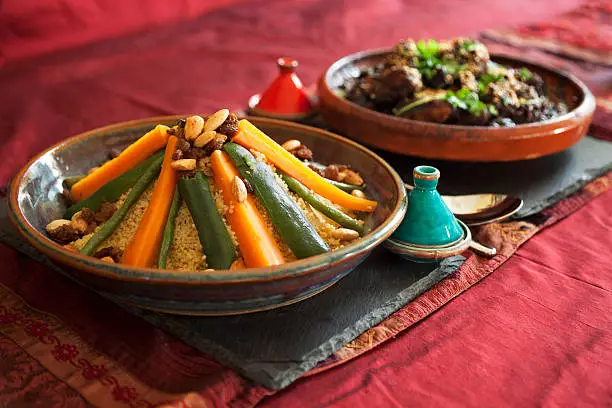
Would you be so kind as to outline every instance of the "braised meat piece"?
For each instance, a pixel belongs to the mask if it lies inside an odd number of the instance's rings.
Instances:
[[[439,123],[446,123],[453,113],[453,108],[447,101],[436,99],[434,99],[421,104],[417,104],[412,108],[404,112],[399,115],[407,119]]]
[[[375,93],[378,103],[396,103],[398,100],[421,90],[423,86],[421,75],[416,68],[404,67],[393,67],[385,70],[376,83]]]
[[[387,56],[385,62],[385,66],[389,67],[394,66],[398,66],[417,67],[419,60],[419,52],[416,44],[412,39],[408,39],[400,42],[393,47],[393,52]]]
[[[479,92],[479,87],[478,82],[474,74],[471,71],[465,70],[459,72],[457,77],[459,88],[467,88],[474,92]]]
[[[360,104],[370,104],[378,109],[384,110],[388,110],[397,104],[399,100],[403,99],[421,90],[423,86],[421,75],[417,69],[404,66],[392,66],[385,69],[375,76],[360,81],[358,85],[352,88],[347,95],[348,99]]]
[[[472,72],[475,76],[479,76],[483,74],[487,73],[487,65],[490,59],[489,53],[485,45],[477,41],[466,38],[457,38],[450,43],[449,46],[441,49],[442,59],[452,60],[465,67],[468,71]]]

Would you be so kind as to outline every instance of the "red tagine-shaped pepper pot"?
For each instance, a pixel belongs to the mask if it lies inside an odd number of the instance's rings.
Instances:
[[[272,82],[265,92],[252,96],[249,101],[250,113],[254,115],[271,117],[290,120],[298,120],[303,119],[309,116],[313,113],[313,105],[307,92],[295,71],[298,66],[298,61],[292,58],[282,57],[277,60],[279,71],[278,75]]]

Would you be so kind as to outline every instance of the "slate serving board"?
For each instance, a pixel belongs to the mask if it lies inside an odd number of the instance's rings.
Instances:
[[[246,377],[271,389],[284,388],[340,348],[399,309],[457,269],[465,259],[460,256],[449,258],[440,264],[416,264],[401,259],[382,248],[377,248],[370,257],[345,278],[327,290],[305,301],[279,309],[240,316],[220,317],[192,317],[174,316],[132,308],[127,309],[236,370]],[[7,214],[6,200],[2,199],[0,203],[0,241],[5,243],[61,273],[61,268],[51,262],[22,239],[11,224]]]

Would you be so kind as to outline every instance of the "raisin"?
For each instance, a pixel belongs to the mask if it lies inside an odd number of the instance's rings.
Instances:
[[[238,131],[238,127],[239,121],[237,117],[234,113],[230,113],[228,117],[218,129],[216,130],[217,132],[225,135],[231,139]]]
[[[102,201],[99,208],[94,215],[94,219],[98,224],[102,223],[106,221],[114,214],[116,210],[116,206],[112,203],[106,201]]]
[[[223,134],[217,134],[214,139],[204,146],[204,152],[208,155],[212,154],[213,151],[217,150],[221,150],[224,144],[227,140],[227,136]]]
[[[179,149],[176,149],[172,156],[172,159],[175,160],[179,160],[183,158],[183,151]]]
[[[177,142],[176,146],[177,150],[182,150],[183,152],[189,149],[192,146],[187,141],[183,139],[179,139]]]
[[[310,161],[313,157],[313,153],[309,148],[304,145],[303,145],[299,147],[299,148],[292,151],[291,152],[293,155],[302,160],[306,160]]]
[[[119,262],[123,254],[123,252],[121,249],[117,248],[110,246],[112,247],[106,247],[99,250],[94,254],[94,257],[101,259],[107,257],[108,257],[112,258],[115,262]]]
[[[329,165],[328,165],[324,171],[324,177],[335,181],[340,181],[341,176],[341,172],[347,169],[347,167],[343,165],[333,164]]]
[[[68,224],[62,225],[57,228],[51,230],[47,230],[48,234],[54,241],[59,243],[66,244],[71,242],[79,238],[80,236],[78,232],[75,228]]]
[[[309,164],[308,167],[314,171],[314,172],[323,177],[325,176],[325,171],[319,167],[315,166],[311,164]]]

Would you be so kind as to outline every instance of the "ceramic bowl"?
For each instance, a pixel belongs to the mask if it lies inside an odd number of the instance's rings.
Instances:
[[[176,314],[209,315],[237,314],[273,308],[303,300],[324,290],[349,273],[395,230],[403,218],[407,205],[405,188],[398,174],[382,159],[357,143],[320,129],[267,118],[249,118],[253,123],[279,142],[296,138],[311,147],[319,161],[347,164],[360,171],[368,186],[368,195],[379,202],[379,206],[366,220],[367,235],[351,244],[336,251],[274,267],[249,269],[241,271],[185,272],[128,267],[117,264],[110,264],[66,250],[46,237],[44,229],[48,222],[61,216],[66,206],[57,196],[62,190],[61,183],[64,178],[84,173],[90,168],[106,160],[110,149],[124,147],[159,123],[173,124],[179,116],[125,122],[90,131],[70,138],[35,156],[16,176],[11,185],[9,200],[9,215],[20,233],[35,247],[61,266],[68,276],[116,301],[145,308]]]
[[[501,55],[492,55],[491,60],[506,66],[526,67],[542,76],[545,82],[547,95],[552,101],[565,101],[571,112],[550,120],[506,128],[499,127],[450,125],[411,120],[377,112],[348,101],[339,94],[340,87],[346,80],[359,74],[359,70],[379,64],[391,51],[387,49],[360,52],[342,58],[331,65],[322,76],[318,85],[320,111],[326,122],[332,129],[370,146],[397,153],[427,158],[466,161],[510,161],[535,158],[561,151],[578,142],[586,133],[595,109],[595,99],[586,86],[574,76],[529,62]]]

